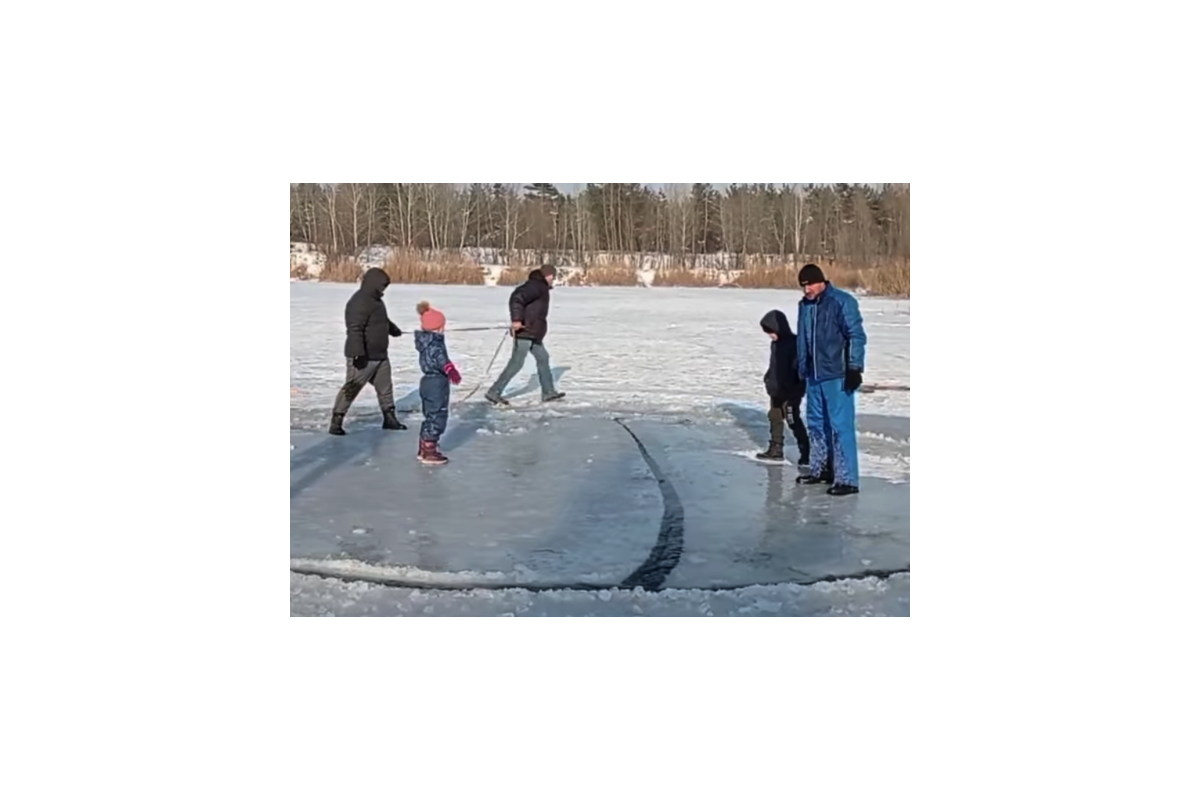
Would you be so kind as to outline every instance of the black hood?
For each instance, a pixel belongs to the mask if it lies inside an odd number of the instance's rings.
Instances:
[[[370,292],[377,298],[381,298],[384,290],[390,283],[390,279],[384,270],[377,268],[371,268],[367,270],[362,279],[362,287]]]
[[[765,315],[760,322],[761,327],[768,332],[775,333],[782,337],[790,337],[794,335],[790,328],[787,316],[781,310],[772,310]]]

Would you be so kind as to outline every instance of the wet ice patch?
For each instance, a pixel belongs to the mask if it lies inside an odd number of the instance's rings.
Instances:
[[[795,463],[787,458],[780,460],[759,459],[756,454],[763,451],[751,449],[752,450],[726,451],[714,451],[725,455],[736,456],[751,461],[755,463],[770,466],[795,466]]]
[[[902,439],[871,431],[860,430],[857,431],[857,435],[860,440],[865,439],[869,439],[884,442],[892,443],[898,445],[907,445],[910,443],[908,439]]]
[[[883,455],[860,449],[859,456],[859,468],[861,476],[879,478],[883,479],[893,484],[907,483],[910,478],[910,468],[908,458],[902,455]]]
[[[528,429],[522,426],[518,426],[510,428],[502,428],[504,429],[482,427],[475,430],[476,434],[488,436],[494,436],[517,435],[528,433]]]

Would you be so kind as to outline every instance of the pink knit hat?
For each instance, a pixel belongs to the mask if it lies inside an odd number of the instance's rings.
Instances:
[[[420,321],[422,329],[428,331],[436,331],[444,328],[446,321],[444,314],[440,311],[432,307],[428,301],[422,300],[417,305],[417,310],[420,317]]]

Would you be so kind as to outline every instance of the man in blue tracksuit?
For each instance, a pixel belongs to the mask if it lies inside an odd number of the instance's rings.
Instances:
[[[797,483],[814,484],[824,482],[833,484],[827,492],[832,495],[858,494],[859,482],[855,420],[854,393],[861,384],[865,358],[866,337],[857,301],[853,295],[832,285],[817,265],[808,263],[799,272],[798,281],[806,296],[799,304],[797,331],[797,358],[800,377],[807,381],[807,422],[811,443],[810,464],[825,465],[832,454],[833,473],[824,472],[797,478]]]

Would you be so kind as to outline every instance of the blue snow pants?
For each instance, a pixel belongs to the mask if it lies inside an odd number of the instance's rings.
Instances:
[[[858,486],[859,481],[855,419],[854,393],[845,391],[843,377],[820,382],[808,381],[806,394],[808,431],[811,441],[810,463],[815,474],[827,460],[828,453],[832,452],[835,484]]]
[[[450,383],[447,375],[427,374],[420,379],[419,390],[424,418],[420,430],[420,439],[436,442],[445,431],[447,424],[450,393]]]

